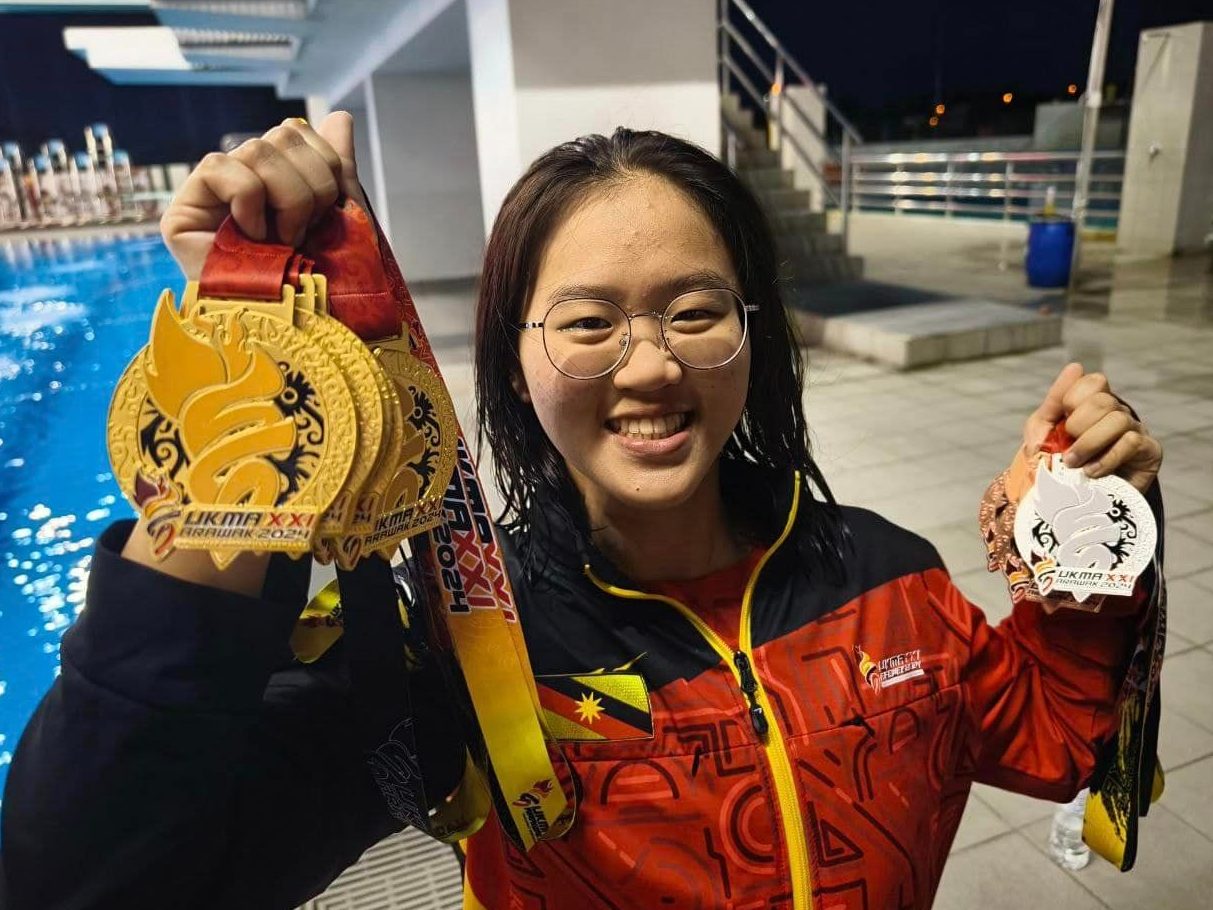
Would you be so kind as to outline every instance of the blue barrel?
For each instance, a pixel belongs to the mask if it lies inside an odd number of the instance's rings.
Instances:
[[[1028,284],[1034,287],[1053,288],[1068,286],[1069,282],[1075,231],[1074,223],[1070,220],[1061,218],[1036,219],[1030,222],[1026,261]]]

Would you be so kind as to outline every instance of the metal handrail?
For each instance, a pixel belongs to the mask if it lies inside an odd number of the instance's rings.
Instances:
[[[942,212],[946,218],[955,215],[999,216],[1005,220],[1031,216],[1045,202],[1050,186],[1055,210],[1064,211],[1077,195],[1079,176],[1075,171],[1081,156],[1077,151],[1027,151],[1015,152],[965,151],[918,153],[908,152],[854,154],[848,187],[856,209],[901,212]],[[1112,223],[1117,219],[1123,181],[1124,152],[1106,151],[1094,154],[1094,162],[1106,168],[1088,177],[1102,188],[1085,197],[1102,205],[1089,209],[1090,218]]]
[[[726,59],[723,64],[753,100],[761,106],[765,103],[762,95],[749,78],[731,59]],[[780,138],[790,142],[806,164],[819,179],[824,179],[810,157],[800,144],[791,133],[785,132]],[[785,99],[796,113],[804,119],[807,126],[815,138],[824,144],[827,140],[825,136],[808,117],[791,97]],[[831,159],[837,161],[837,156],[827,147],[826,151]]]
[[[766,116],[768,135],[766,145],[777,152],[786,142],[798,161],[820,186],[823,198],[839,208],[844,246],[848,235],[851,183],[851,152],[853,144],[863,143],[859,132],[811,78],[800,63],[790,55],[768,26],[757,15],[745,0],[719,0],[719,64],[722,95],[728,92],[731,77]],[[783,91],[787,71],[795,78],[794,84],[807,88],[826,114],[837,122],[841,136],[839,147],[835,149],[827,138],[828,130],[820,127],[795,98]],[[842,178],[837,192],[812,156],[784,121],[784,106],[822,149],[819,156],[840,169]],[[774,54],[774,65],[769,64],[729,18],[734,6]],[[731,53],[734,46],[753,66],[755,71],[772,86],[771,93],[768,97],[756,87]],[[736,131],[726,124],[723,137],[730,166],[735,164],[738,138]]]
[[[779,103],[781,108],[786,103],[800,118],[803,123],[811,131],[815,138],[822,142],[833,157],[833,150],[829,148],[825,135],[817,126],[804,110],[800,106],[793,96],[782,93]]]
[[[775,78],[774,70],[764,62],[749,42],[726,20],[720,25],[736,45],[737,44],[755,65],[763,76],[767,79],[768,83],[773,82]]]
[[[726,20],[722,23],[722,27],[734,44],[736,44],[754,64],[759,73],[770,83],[779,81],[778,73],[766,64],[740,32]],[[793,97],[786,95],[780,99],[780,104],[787,103],[819,141],[825,142],[825,137],[813,121]],[[744,78],[730,58],[726,58],[725,63],[739,80]],[[761,98],[751,86],[751,90],[760,106],[764,104]],[[812,88],[818,97],[823,97],[814,84]]]
[[[746,91],[753,100],[761,106],[764,102],[763,95],[753,84],[749,77],[730,59],[726,58],[724,65],[728,72],[730,72],[738,82]]]
[[[728,0],[743,14],[776,53],[792,70],[802,84],[808,87],[823,105],[855,142],[863,142],[862,138],[858,131],[825,94],[819,88],[795,58],[790,55],[770,30],[744,0]]]
[[[722,120],[722,125],[724,132],[724,154],[725,162],[730,170],[736,170],[737,164],[737,156],[739,141],[736,132],[731,125]]]
[[[1037,199],[1043,194],[1038,190],[1007,188],[956,187],[952,186],[900,187],[867,186],[860,181],[855,181],[855,187],[866,187],[858,191],[860,195],[897,197],[898,196],[947,196],[963,198],[994,199],[1014,198]],[[1121,194],[1110,192],[1092,192],[1091,197],[1110,201],[1119,200]],[[1068,194],[1059,194],[1059,198],[1066,198]]]
[[[944,181],[945,180],[995,183],[1004,182],[1008,179],[1006,174],[974,172],[929,172],[891,171],[884,173],[873,173],[865,174],[862,179],[871,182],[890,182],[903,183]],[[1045,183],[1066,182],[1074,182],[1077,176],[1061,173],[1039,174],[1021,174],[1014,176],[1016,182],[1030,183],[1035,182]],[[1098,182],[1123,182],[1123,175],[1111,174],[1098,174],[1093,177]]]
[[[842,208],[842,203],[839,195],[835,193],[826,178],[794,135],[787,133],[783,138],[788,141],[808,168],[818,180],[825,193],[834,204]]]
[[[967,152],[941,152],[855,153],[856,163],[937,163],[981,161],[985,162],[1018,161],[1026,162],[1045,161],[1077,161],[1081,154],[1076,151],[1020,151],[1010,152],[988,151],[971,151]],[[1120,151],[1102,151],[1093,153],[1094,160],[1115,160],[1124,158],[1124,153]]]

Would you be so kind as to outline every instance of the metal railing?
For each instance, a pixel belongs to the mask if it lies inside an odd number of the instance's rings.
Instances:
[[[723,98],[736,90],[750,101],[765,120],[764,148],[780,152],[790,147],[796,159],[816,181],[825,199],[838,208],[842,216],[841,227],[845,246],[848,222],[851,163],[854,147],[863,143],[859,133],[744,0],[719,0],[718,24],[719,42],[719,82]],[[749,148],[746,138],[725,121],[723,143],[726,162],[735,169],[738,148]],[[811,115],[786,88],[802,85],[823,112],[818,118]],[[796,134],[807,134],[820,153],[814,156]],[[754,81],[763,80],[763,90]]]
[[[1080,153],[1075,151],[986,152],[853,154],[849,197],[854,210],[933,213],[949,217],[974,217],[1010,220],[1030,218],[1044,210],[1051,194],[1054,212],[1072,214]],[[1125,155],[1121,151],[1095,152],[1092,164],[1091,185],[1083,227],[1115,228],[1118,219]]]

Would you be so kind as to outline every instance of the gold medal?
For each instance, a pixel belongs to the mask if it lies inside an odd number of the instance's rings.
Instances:
[[[314,336],[328,355],[341,369],[352,396],[356,413],[357,447],[351,471],[340,493],[321,518],[319,535],[326,538],[338,536],[348,530],[353,519],[359,494],[367,484],[383,454],[387,403],[382,392],[389,386],[376,360],[361,339],[327,312],[327,281],[323,275],[309,274],[300,278],[304,292],[295,296],[294,323]]]
[[[435,526],[441,521],[443,497],[455,467],[458,427],[453,404],[441,379],[410,352],[407,338],[375,344],[375,354],[395,387],[401,403],[402,440],[396,452],[396,464],[380,498],[378,513],[370,530],[363,537],[363,550],[390,553],[400,540]]]
[[[317,540],[313,551],[317,560],[325,564],[335,561],[342,568],[351,569],[362,556],[362,536],[370,531],[377,516],[379,503],[396,471],[397,457],[404,440],[403,419],[400,402],[395,385],[382,370],[377,359],[366,349],[375,365],[374,378],[382,397],[384,420],[383,441],[370,476],[357,495],[350,523],[345,534],[339,537],[323,537]]]
[[[292,295],[287,294],[280,305],[248,305],[224,300],[223,306],[192,306],[188,292],[184,314],[177,311],[171,291],[163,292],[153,315],[151,338],[120,379],[110,406],[108,437],[111,460],[119,486],[140,511],[154,502],[172,547],[210,550],[217,564],[224,567],[239,551],[284,551],[299,555],[309,549],[321,516],[340,493],[353,465],[357,436],[354,402],[341,371],[316,340],[317,330],[300,329],[279,314],[291,315]]]
[[[379,503],[396,471],[397,458],[404,441],[404,419],[396,386],[383,370],[375,357],[376,376],[381,385],[381,393],[384,399],[385,419],[384,444],[370,480],[357,500],[351,531],[357,534],[369,532],[378,513]]]
[[[347,530],[353,517],[358,495],[370,478],[380,456],[384,435],[384,403],[377,380],[381,370],[366,345],[340,323],[326,316],[303,314],[296,319],[307,334],[313,334],[326,354],[340,366],[353,399],[357,445],[350,473],[337,497],[321,517],[319,535],[340,535]]]

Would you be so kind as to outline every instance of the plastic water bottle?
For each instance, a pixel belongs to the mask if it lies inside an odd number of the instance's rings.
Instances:
[[[1053,862],[1065,869],[1075,871],[1083,869],[1090,862],[1090,849],[1082,839],[1083,819],[1089,791],[1083,790],[1069,804],[1059,804],[1054,812],[1048,843],[1048,853]]]

